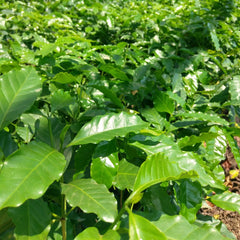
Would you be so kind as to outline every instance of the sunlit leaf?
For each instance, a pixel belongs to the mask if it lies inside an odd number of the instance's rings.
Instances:
[[[117,203],[112,193],[109,192],[105,185],[101,184],[97,184],[94,180],[90,179],[80,179],[71,182],[67,184],[62,184],[62,191],[66,196],[67,200],[72,207],[80,207],[84,212],[97,214],[101,219],[107,222],[113,222],[117,214]]]
[[[1,129],[14,120],[22,113],[31,107],[33,103],[40,94],[41,89],[41,85],[40,78],[37,74],[36,70],[32,67],[28,67],[21,70],[13,70],[3,75],[0,79],[0,129]]]
[[[142,121],[140,117],[136,115],[129,114],[125,112],[121,112],[116,114],[115,113],[111,113],[101,116],[97,116],[95,117],[81,128],[77,135],[69,145],[74,145],[92,143],[98,143],[104,140],[111,140],[117,136],[124,136],[130,132],[137,132],[144,128],[148,125],[146,122]]]
[[[55,180],[59,179],[63,172],[66,163],[63,155],[58,152],[54,149],[43,143],[39,142],[32,142],[27,145],[23,145],[19,150],[8,156],[0,173],[0,183],[1,181],[0,190],[0,209],[10,206],[17,206],[21,205],[24,201],[30,198],[35,199],[43,195],[46,190],[51,183]]]

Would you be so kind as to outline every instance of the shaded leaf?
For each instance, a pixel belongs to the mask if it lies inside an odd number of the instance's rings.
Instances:
[[[67,200],[72,207],[80,207],[84,212],[97,214],[101,219],[107,222],[113,222],[117,214],[117,202],[114,197],[112,193],[109,192],[105,185],[101,184],[97,184],[94,180],[90,179],[80,179],[71,182],[67,184],[62,184],[62,191],[66,196]]]
[[[106,64],[102,65],[98,68],[104,72],[111,74],[112,76],[118,79],[125,81],[129,81],[129,80],[125,72],[120,69],[115,67],[110,64]]]
[[[119,167],[117,173],[114,180],[114,185],[121,190],[128,189],[133,190],[134,183],[136,178],[139,167],[135,166],[135,165],[130,163],[124,159],[122,159],[119,164]]]
[[[120,108],[123,108],[123,105],[121,101],[113,91],[108,88],[104,86],[96,85],[90,85],[88,86],[93,87],[97,89],[103,93],[105,97],[110,99],[114,104]]]
[[[30,108],[33,103],[40,94],[41,88],[41,83],[40,78],[34,68],[28,67],[21,70],[13,70],[3,75],[0,79],[0,129],[1,129],[8,125],[12,121],[19,117],[18,116],[29,108]]]
[[[119,136],[123,137],[130,132],[137,132],[144,128],[148,125],[146,122],[142,121],[140,117],[136,115],[129,114],[125,112],[119,113],[111,113],[101,116],[96,116],[89,122],[82,127],[76,136],[73,140],[69,145],[74,145],[92,143],[98,143],[104,140],[112,140],[114,137]]]
[[[202,202],[202,190],[201,186],[199,182],[192,182],[192,181],[188,179],[184,179],[183,181],[182,179],[180,186],[179,185],[178,200],[180,201],[180,205],[181,209],[180,210],[180,214],[184,216],[188,221],[193,223],[196,219],[196,215],[201,206]]]
[[[62,109],[69,106],[70,105],[75,103],[76,101],[76,99],[75,98],[71,96],[69,92],[65,92],[61,89],[60,89],[56,91],[50,96],[51,111],[53,112],[57,110]]]
[[[1,181],[0,190],[0,209],[10,206],[14,206],[13,207],[21,205],[24,201],[30,198],[35,199],[43,195],[43,194],[47,189],[50,184],[55,180],[59,179],[64,169],[66,163],[63,155],[56,151],[56,150],[41,142],[32,142],[27,145],[23,145],[19,150],[8,156],[0,173],[0,183]]]
[[[175,108],[175,103],[166,93],[162,92],[158,92],[158,93],[154,98],[154,105],[157,111],[162,112],[166,112],[170,114],[172,114]]]
[[[12,219],[16,227],[15,232],[16,235],[17,233],[17,239],[40,239],[38,240],[44,239],[47,237],[49,230],[50,232],[51,213],[48,207],[47,203],[46,203],[41,199],[34,200],[30,199],[29,199],[20,206],[16,208],[10,208],[9,207],[8,212]]]

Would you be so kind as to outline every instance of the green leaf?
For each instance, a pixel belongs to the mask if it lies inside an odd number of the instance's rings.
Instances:
[[[175,104],[174,100],[171,99],[166,93],[162,92],[158,92],[158,93],[154,98],[154,105],[156,110],[160,112],[166,112],[170,114],[170,116],[173,112],[175,108]]]
[[[73,239],[76,240],[120,240],[120,236],[119,235],[116,231],[112,230],[107,231],[104,235],[100,235],[97,228],[93,227],[88,227],[88,228],[84,230],[84,231],[77,235],[77,237]]]
[[[119,79],[123,81],[129,81],[129,79],[126,74],[125,72],[120,69],[115,67],[110,64],[104,64],[106,65],[102,65],[98,68],[102,71],[110,74],[115,78]]]
[[[107,188],[110,188],[112,185],[113,177],[117,174],[118,164],[119,164],[118,157],[118,153],[116,152],[106,156],[95,158],[92,159],[91,168],[91,176],[97,183],[101,184],[105,184]]]
[[[135,115],[129,114],[125,112],[121,112],[116,114],[115,113],[111,113],[101,116],[97,116],[95,117],[81,128],[77,135],[69,145],[69,146],[74,145],[84,144],[91,143],[98,143],[104,140],[111,140],[115,137],[119,136],[123,137],[130,132],[137,132],[144,128],[149,124],[141,120],[141,118]]]
[[[53,112],[57,110],[65,108],[72,104],[73,104],[77,101],[76,100],[75,98],[71,96],[69,92],[65,92],[61,89],[60,89],[56,91],[50,96],[51,111]]]
[[[143,217],[140,216],[135,214],[130,211],[129,212],[129,230],[130,240],[140,240],[144,239],[158,240],[167,240],[167,238],[163,232],[152,223]]]
[[[182,148],[186,147],[187,146],[193,146],[198,143],[209,141],[218,137],[219,136],[218,133],[215,133],[210,132],[206,133],[202,133],[198,136],[193,135],[189,136],[185,136],[185,137],[180,139],[178,142],[179,147]]]
[[[18,146],[17,145],[12,138],[11,134],[3,130],[1,131],[0,132],[0,148],[1,148],[3,152],[5,157],[7,157],[12,153],[17,150]]]
[[[47,189],[50,184],[55,180],[59,179],[63,172],[65,165],[65,160],[63,155],[58,152],[54,149],[43,143],[39,142],[31,142],[30,144],[24,145],[18,150],[9,156],[4,163],[4,165],[0,173],[0,183],[1,181],[0,190],[0,209],[11,206],[15,207],[20,205],[26,200],[30,198],[35,199],[43,195],[43,194]]]
[[[232,80],[230,82],[230,87],[229,91],[231,96],[231,102],[233,105],[237,105],[238,107],[240,104],[240,75],[235,75],[237,76],[234,76]]]
[[[153,222],[153,224],[157,227],[166,235],[168,239],[181,240],[187,240],[191,239],[198,240],[225,240],[229,238],[224,237],[214,228],[206,224],[205,224],[201,227],[199,227],[193,224],[191,224],[182,216],[172,216],[164,215],[157,221]]]
[[[175,162],[181,165],[182,169],[194,170],[198,175],[197,179],[203,187],[209,185],[216,188],[222,189],[224,190],[225,188],[222,182],[215,178],[215,177],[210,171],[206,172],[208,169],[208,165],[200,159],[198,155],[197,155],[192,152],[184,152],[179,149],[178,145],[167,136],[162,135],[158,137],[159,144],[155,142],[148,136],[144,141],[131,143],[131,145],[135,146],[142,149],[147,153],[148,157],[152,155],[163,153],[174,163]],[[181,160],[184,159],[184,161]]]
[[[163,130],[164,126],[168,124],[169,124],[166,120],[166,119],[161,116],[155,108],[147,108],[149,109],[144,109],[141,111],[141,115],[142,114],[144,118],[146,118],[147,121],[154,125],[154,127],[155,127],[160,130]]]
[[[19,115],[25,111],[30,108],[36,99],[40,95],[41,87],[41,83],[40,78],[34,68],[28,67],[21,70],[13,70],[3,75],[0,79],[0,129],[1,129],[8,125],[12,121],[18,118]]]
[[[200,112],[186,112],[184,113],[178,113],[174,116],[177,116],[191,119],[195,120],[199,120],[209,122],[215,124],[221,125],[225,125],[228,126],[229,124],[225,119],[221,118],[218,115],[211,113],[212,114]]]
[[[114,184],[117,188],[121,190],[128,189],[133,190],[134,183],[136,178],[139,167],[135,166],[135,165],[130,163],[124,159],[122,159],[119,164],[119,167],[116,175],[114,180]]]
[[[91,176],[96,182],[100,184],[105,184],[109,189],[112,185],[112,182],[114,177],[117,173],[119,163],[118,154],[115,141],[105,141],[99,143],[94,152],[92,161],[91,166]]]
[[[79,207],[85,212],[98,214],[99,218],[107,222],[113,222],[117,214],[117,202],[112,193],[109,192],[105,185],[101,184],[97,184],[93,179],[80,179],[71,182],[67,184],[62,184],[62,191],[66,196],[67,200],[72,207]]]
[[[121,101],[113,91],[108,88],[104,86],[96,85],[89,85],[89,86],[97,89],[103,93],[105,97],[110,99],[114,104],[120,108],[123,108],[123,105]]]
[[[178,200],[180,201],[180,205],[181,209],[180,210],[180,214],[184,216],[188,221],[193,223],[196,219],[196,215],[201,206],[202,202],[202,190],[201,186],[199,182],[192,182],[192,181],[188,179],[183,179],[185,180],[182,180],[180,185],[179,187]]]
[[[161,153],[157,153],[148,157],[146,161],[142,164],[137,175],[137,177],[134,185],[133,194],[134,197],[135,193],[136,192],[141,192],[147,188],[157,183],[158,183],[171,180],[177,180],[185,178],[197,177],[198,176],[196,172],[190,167],[190,166],[195,163],[188,162],[189,166],[188,169],[182,166],[181,162],[178,161],[178,159],[172,159],[168,158],[165,154]]]
[[[217,194],[211,197],[211,202],[215,204],[217,206],[226,210],[234,211],[238,211],[236,212],[240,213],[240,195],[235,193],[229,192],[225,192],[221,194]]]
[[[51,217],[51,213],[48,207],[47,203],[40,199],[35,200],[29,199],[20,206],[16,208],[10,208],[9,207],[8,212],[12,219],[16,227],[15,232],[16,236],[17,234],[17,239],[32,239],[37,240],[46,239],[47,235],[50,230]]]
[[[197,77],[195,74],[189,73],[187,76],[183,77],[185,90],[188,96],[193,96],[197,90],[198,86],[198,82]]]
[[[208,22],[207,26],[208,26],[210,33],[211,38],[213,43],[216,50],[217,51],[221,50],[220,49],[219,41],[217,36],[215,28],[212,23],[210,23]]]
[[[57,82],[62,84],[73,83],[71,82],[76,82],[76,78],[72,75],[66,72],[59,72],[61,73],[57,73],[53,79],[52,80],[52,81]]]

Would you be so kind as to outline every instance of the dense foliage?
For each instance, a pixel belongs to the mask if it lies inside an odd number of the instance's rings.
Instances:
[[[219,220],[198,215],[198,210],[209,201],[224,209],[240,212],[240,198],[238,194],[229,192],[224,184],[224,172],[219,164],[224,158],[228,143],[236,160],[240,165],[240,153],[233,137],[240,136],[238,117],[240,113],[240,7],[237,0],[208,0],[150,1],[127,0],[121,1],[73,0],[41,1],[4,1],[1,6],[0,23],[1,34],[0,51],[0,210],[0,239],[82,239],[129,239],[133,240],[142,239],[236,239]]]

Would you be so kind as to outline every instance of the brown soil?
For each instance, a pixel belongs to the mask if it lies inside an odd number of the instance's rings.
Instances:
[[[211,216],[220,220],[225,224],[229,231],[230,231],[235,235],[238,240],[240,240],[240,214],[237,212],[227,211],[213,205],[213,204],[209,203],[209,207],[207,208],[202,208],[200,211],[201,214]],[[221,162],[221,165],[224,170],[225,176],[225,185],[228,186],[229,190],[236,193],[240,194],[240,174],[239,172],[238,176],[233,179],[232,180],[229,171],[232,170],[237,170],[239,169],[237,164],[231,151],[231,148],[228,146],[226,153],[226,157],[225,160]],[[235,137],[236,143],[237,141],[238,146],[240,146],[240,139],[239,137]]]

